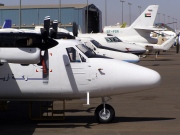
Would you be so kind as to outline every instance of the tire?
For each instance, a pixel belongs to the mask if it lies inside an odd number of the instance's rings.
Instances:
[[[104,110],[103,104],[102,104],[98,106],[95,111],[95,116],[98,122],[101,123],[108,123],[112,122],[115,116],[115,112],[112,106],[111,106],[107,104],[106,105],[106,114],[105,115],[103,114]]]

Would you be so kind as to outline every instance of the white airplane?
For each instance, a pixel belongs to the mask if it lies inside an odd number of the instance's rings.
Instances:
[[[103,58],[95,58],[93,53],[90,52],[80,41],[74,40],[52,39],[47,35],[49,30],[46,26],[50,21],[45,20],[45,29],[41,29],[41,34],[37,34],[36,31],[32,31],[28,32],[24,30],[14,31],[8,32],[11,30],[5,29],[0,31],[0,51],[5,54],[0,56],[0,87],[1,85],[0,94],[0,101],[52,101],[66,99],[76,99],[87,98],[87,104],[89,103],[89,99],[100,97],[102,98],[102,104],[97,107],[95,111],[95,115],[99,123],[107,123],[112,121],[115,116],[115,112],[112,106],[106,104],[105,97],[144,90],[151,89],[159,85],[161,78],[159,74],[155,71],[144,67],[129,63],[113,59]],[[45,50],[44,56],[39,55],[39,59],[33,56],[39,54],[39,50]],[[41,65],[37,64],[38,60],[40,60]],[[19,53],[13,53],[17,51]]]
[[[138,60],[140,60],[138,56],[130,53],[125,53],[109,50],[105,48],[107,47],[102,46],[100,43],[95,40],[91,38],[86,37],[84,38],[75,38],[82,42],[91,50],[97,54],[100,55],[112,58],[119,60],[125,61],[127,62],[136,63],[140,61]]]
[[[146,49],[142,47],[138,46],[135,46],[134,44],[122,42],[119,38],[110,34],[96,33],[93,33],[89,34],[78,34],[78,38],[80,38],[87,37],[92,38],[97,41],[102,45],[104,46],[104,49],[108,49],[109,50],[123,52],[137,54],[137,55],[144,54],[146,51]]]
[[[58,31],[57,38],[58,39],[64,38],[73,39],[71,38],[75,39],[75,37],[81,38],[86,37],[92,38],[94,39],[103,45],[103,49],[115,51],[121,52],[132,53],[137,55],[144,54],[146,51],[147,50],[142,47],[138,46],[135,46],[129,43],[125,43],[120,40],[120,39],[116,37],[111,35],[112,34],[105,34],[101,33],[95,34],[96,33],[86,34],[78,33],[78,29],[76,28],[75,28],[76,30],[72,32],[70,32],[62,28],[58,28],[57,33]],[[37,31],[39,31],[42,26],[36,26],[35,29]],[[73,26],[73,30],[74,29],[76,26]],[[77,34],[74,34],[75,33]]]
[[[158,5],[149,5],[145,10],[129,27],[125,28],[121,28],[117,26],[108,26],[104,27],[103,32],[108,34],[112,34],[120,38],[122,41],[136,43],[148,43],[155,44],[157,43],[157,39],[151,38],[150,35],[151,32],[157,30],[161,30],[154,26],[153,27],[154,23],[157,13],[158,7]]]
[[[139,62],[139,58],[136,56],[129,53],[135,53],[133,54],[139,55],[144,53],[147,51],[143,48],[138,46],[135,46],[131,44],[126,43],[122,43],[117,37],[107,34],[97,33],[99,34],[89,34],[91,35],[85,34],[78,34],[77,28],[75,23],[73,23],[73,29],[73,33],[66,30],[62,28],[58,28],[57,32],[56,39],[63,39],[61,38],[70,39],[75,39],[75,36],[76,36],[76,39],[83,39],[84,42],[88,42],[91,44],[93,43],[87,39],[92,36],[93,37],[102,43],[103,45],[104,46],[100,45],[98,46],[101,47],[96,49],[98,50],[94,51],[99,55],[103,55],[108,57],[133,63]],[[39,26],[35,27],[36,32],[37,31],[40,31],[40,28],[42,28],[42,26]],[[77,35],[80,35],[80,37],[77,37]],[[122,52],[126,52],[127,53],[122,53]],[[77,30],[74,31],[74,29],[75,29]],[[75,32],[77,34],[74,34]],[[95,41],[94,38],[93,41]],[[86,41],[85,40],[86,38]]]
[[[151,32],[156,31],[161,31],[166,29],[164,28],[160,28],[156,26],[153,26],[157,14],[158,6],[159,5],[149,5],[145,10],[132,24],[132,25],[126,28],[121,28],[117,26],[108,26],[103,29],[104,33],[112,34],[116,36],[122,40],[122,41],[130,43],[134,43],[134,45],[143,47],[144,48],[148,51],[145,53],[148,53],[154,51],[158,52],[161,50],[168,50],[174,43],[175,38],[176,40],[176,35],[166,37],[166,41],[160,41],[160,39],[154,38],[151,36]],[[161,44],[158,44],[159,40]]]

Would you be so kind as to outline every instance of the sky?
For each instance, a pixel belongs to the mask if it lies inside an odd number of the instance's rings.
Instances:
[[[180,4],[180,0],[132,0],[123,0],[123,10],[123,18],[124,22],[130,23],[129,15],[130,15],[128,2],[129,3],[131,3],[131,22],[133,22],[140,14],[140,12],[142,12],[150,5],[155,5],[153,4],[159,5],[158,16],[157,14],[156,21],[157,23],[161,22],[166,24],[167,23],[172,23],[174,17],[174,22],[178,22],[174,24],[174,28],[176,28],[180,29],[180,15],[179,17],[180,10],[179,6]],[[23,5],[44,5],[55,4],[59,4],[59,1],[61,1],[61,4],[87,4],[87,1],[88,1],[89,4],[93,4],[97,7],[102,11],[102,24],[104,27],[105,23],[105,1],[107,2],[107,25],[114,25],[120,22],[121,24],[122,20],[122,2],[120,2],[120,0],[21,0],[22,4]],[[19,5],[20,1],[20,0],[1,0],[0,3],[5,4],[5,6],[15,6]],[[173,24],[169,25],[173,28]],[[138,8],[138,6],[140,7],[142,8]]]

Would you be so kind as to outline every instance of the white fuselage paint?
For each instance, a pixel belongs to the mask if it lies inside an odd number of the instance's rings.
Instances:
[[[115,59],[124,61],[134,63],[140,62],[138,61],[140,60],[138,56],[130,53],[125,53],[109,50],[105,49],[101,49],[100,46],[102,46],[101,44],[96,41],[92,38],[88,38],[88,37],[86,38],[79,38],[80,41],[84,43],[87,47],[94,51],[96,54],[108,57]],[[93,45],[93,43],[94,40],[98,45],[97,47],[94,43]]]
[[[49,69],[47,75],[43,75],[42,67],[35,64],[25,65],[6,63],[0,65],[0,100],[27,100],[25,101],[34,100],[51,100],[70,99],[86,97],[86,93],[89,92],[91,98],[96,97],[101,97],[114,95],[144,90],[150,89],[155,87],[159,84],[161,77],[157,72],[150,69],[133,64],[117,60],[112,59],[98,58],[87,58],[75,45],[81,44],[81,42],[74,40],[57,40],[60,44],[48,50],[49,64],[47,64]],[[77,62],[71,62],[70,63],[66,48],[73,47],[80,55],[86,59],[86,62],[79,61]]]
[[[126,52],[145,52],[145,49],[143,47],[137,46],[136,46],[133,44],[128,43],[124,42],[120,41],[122,42],[106,42],[108,41],[104,38],[109,38],[114,37],[116,36],[109,36],[106,34],[100,33],[96,34],[92,33],[93,34],[78,34],[78,36],[79,38],[88,37],[92,38],[99,42],[101,45],[111,48],[121,51]]]

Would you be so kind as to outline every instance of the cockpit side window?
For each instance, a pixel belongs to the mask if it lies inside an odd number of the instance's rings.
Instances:
[[[123,42],[117,37],[113,37],[113,40],[116,42]]]
[[[122,42],[119,38],[115,37],[105,37],[106,41],[110,43],[111,41],[111,43],[114,42]]]
[[[107,42],[111,42],[113,41],[109,38],[105,38]]]
[[[70,62],[75,62],[80,63],[81,62],[78,51],[72,47],[68,48],[66,48],[69,58]]]
[[[102,45],[98,42],[95,40],[91,40],[92,43],[98,48],[100,48]]]
[[[82,62],[86,62],[86,60],[79,52],[80,57]]]
[[[90,49],[90,50],[94,50],[94,49],[93,45],[89,42],[85,42],[86,47]]]

